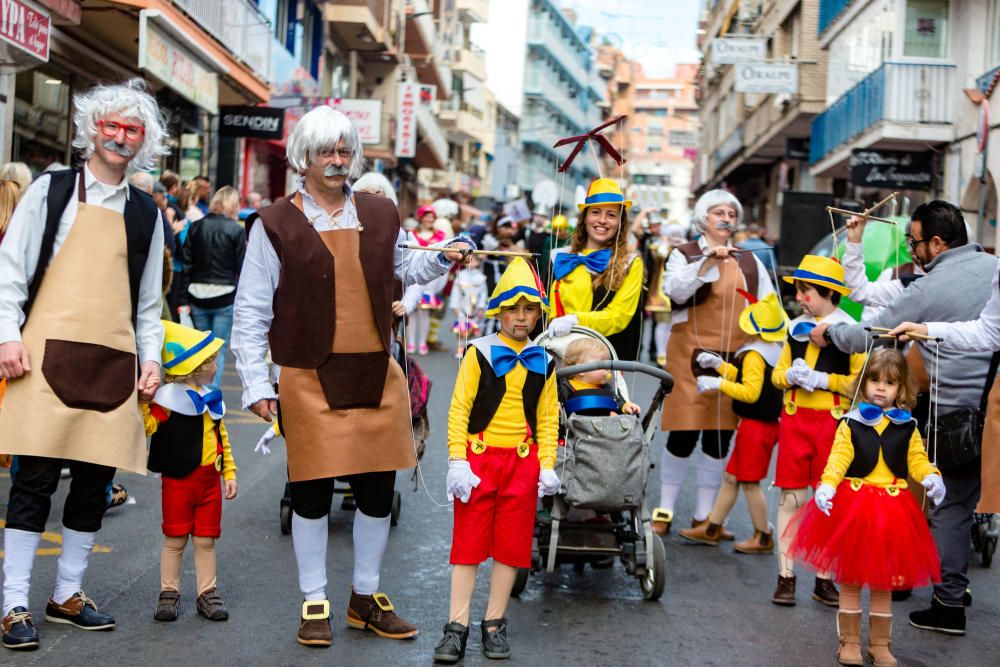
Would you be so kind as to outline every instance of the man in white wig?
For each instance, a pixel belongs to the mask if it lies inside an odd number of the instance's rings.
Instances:
[[[75,147],[83,152],[83,168],[45,173],[29,187],[13,215],[0,252],[0,373],[10,383],[0,413],[0,453],[16,454],[4,533],[3,645],[11,649],[34,649],[39,642],[28,607],[30,577],[35,553],[65,461],[73,474],[62,517],[62,546],[55,587],[45,611],[46,619],[90,630],[112,629],[116,622],[83,593],[82,580],[106,506],[106,489],[118,468],[146,474],[145,436],[136,398],[150,400],[159,383],[163,330],[160,320],[164,231],[154,199],[126,182],[126,168],[149,169],[166,150],[164,122],[157,105],[140,79],[121,85],[98,86],[74,99]]]
[[[287,158],[299,175],[295,192],[248,218],[249,242],[235,303],[232,343],[244,389],[242,404],[267,421],[278,417],[286,439],[292,513],[292,533],[303,603],[297,641],[314,647],[332,644],[326,570],[328,516],[336,477],[349,480],[357,506],[354,524],[354,576],[346,611],[347,625],[398,640],[415,636],[418,628],[398,616],[387,596],[379,591],[381,562],[387,545],[396,470],[415,466],[406,381],[400,366],[389,356],[394,282],[423,283],[446,273],[473,245],[456,239],[444,243],[451,248],[440,252],[402,251],[399,245],[405,241],[395,204],[385,197],[353,191],[347,181],[360,175],[363,161],[361,140],[346,116],[324,105],[304,115],[288,139]],[[264,358],[269,344],[273,361],[282,369],[278,388],[271,386]]]

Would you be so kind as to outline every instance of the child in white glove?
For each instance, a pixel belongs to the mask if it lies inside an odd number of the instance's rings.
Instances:
[[[896,665],[891,652],[891,590],[916,588],[940,582],[940,563],[937,550],[924,516],[913,495],[906,491],[908,476],[919,481],[935,506],[943,500],[946,491],[940,473],[929,461],[916,424],[909,411],[915,402],[916,393],[903,355],[894,349],[880,348],[872,353],[864,374],[858,381],[863,401],[841,421],[814,502],[797,513],[788,529],[794,533],[789,552],[820,571],[830,571],[840,585],[838,628],[840,645],[839,659],[842,664],[861,664],[861,589],[867,585],[871,593],[868,653],[876,665]]]

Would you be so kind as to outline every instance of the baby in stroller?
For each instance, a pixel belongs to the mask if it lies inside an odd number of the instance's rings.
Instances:
[[[612,372],[606,369],[598,369],[581,373],[560,380],[558,388],[560,402],[566,415],[577,414],[585,416],[616,416],[620,413],[638,415],[641,410],[637,404],[624,400],[614,386]],[[590,362],[611,360],[608,348],[598,340],[584,337],[574,340],[566,348],[563,358],[564,366],[573,366]]]

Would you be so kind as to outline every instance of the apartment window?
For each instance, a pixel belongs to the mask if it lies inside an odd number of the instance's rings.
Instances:
[[[302,67],[309,72],[316,79],[319,75],[319,63],[321,54],[323,33],[322,20],[320,13],[312,4],[307,2],[302,23],[303,31],[301,63]]]
[[[662,151],[662,146],[658,143],[648,143],[646,149],[646,153],[658,153]]]
[[[647,134],[650,136],[663,137],[663,127],[658,124],[652,124],[652,123],[647,126]]]
[[[290,16],[291,7],[289,5],[295,0],[275,0],[274,19],[273,24],[274,36],[276,40],[290,50],[290,22],[294,17]]]
[[[948,46],[947,37],[949,0],[907,0],[905,19],[903,56],[912,57],[935,58],[946,58]]]

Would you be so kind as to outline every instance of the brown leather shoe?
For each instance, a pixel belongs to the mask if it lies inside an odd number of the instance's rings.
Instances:
[[[891,652],[892,615],[873,614],[869,613],[869,642],[868,653],[872,660],[875,667],[897,667],[897,661]]]
[[[706,520],[702,522],[694,523],[691,528],[683,529],[678,533],[681,537],[689,542],[704,545],[717,546],[721,538],[721,525],[712,523]]]
[[[771,532],[765,533],[755,530],[753,536],[747,540],[735,543],[733,546],[735,552],[747,554],[771,554],[774,550],[774,540]]]
[[[419,632],[416,626],[398,616],[394,611],[394,607],[387,596],[383,593],[378,592],[372,595],[360,595],[352,591],[347,611],[347,625],[356,629],[374,631],[379,637],[394,639],[405,639],[417,636]]]
[[[179,603],[180,595],[177,591],[170,589],[162,589],[159,595],[157,604],[154,614],[154,619],[158,621],[171,622],[177,620],[179,612]]]
[[[320,600],[316,601],[303,601],[300,625],[297,636],[297,642],[307,646],[316,646],[327,647],[332,644],[332,632],[329,619],[329,600]]]
[[[785,577],[779,575],[777,585],[772,598],[772,603],[783,606],[795,606],[796,602],[795,598],[796,580],[795,576]]]
[[[819,577],[816,577],[812,599],[820,602],[828,606],[836,607],[839,606],[839,592],[832,580]]]
[[[734,541],[735,538],[734,534],[727,530],[724,526],[720,526],[719,539],[722,541]],[[709,524],[707,518],[701,521],[692,518],[691,525],[691,529],[697,528],[700,526]]]
[[[654,508],[652,514],[652,529],[653,533],[662,536],[668,534],[673,520],[673,511],[661,508]]]
[[[217,592],[216,588],[212,587],[199,595],[196,601],[197,610],[199,614],[210,620],[217,621],[227,621],[229,616],[228,611],[223,601]]]
[[[861,648],[861,611],[842,611],[838,612],[837,624],[839,644],[838,658],[839,664],[858,666],[864,664]]]

